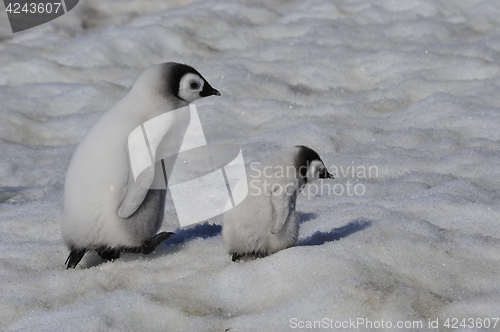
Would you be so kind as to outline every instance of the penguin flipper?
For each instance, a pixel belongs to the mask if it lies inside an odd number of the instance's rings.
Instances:
[[[284,181],[278,186],[273,186],[273,191],[271,194],[271,202],[273,209],[273,221],[271,231],[272,234],[276,234],[282,229],[290,214],[290,213],[294,208],[294,204],[297,191],[297,181],[289,180],[288,181]]]
[[[126,219],[130,217],[140,207],[144,200],[149,190],[154,179],[154,167],[150,166],[140,174],[138,178],[135,180],[132,173],[129,168],[129,175],[127,183],[126,190],[124,197],[119,207],[117,212],[119,217]]]
[[[134,177],[131,164],[129,164],[129,174],[126,188],[126,192],[118,210],[118,215],[122,218],[128,218],[140,207],[144,200],[149,189],[166,189],[167,174],[169,177],[172,171],[173,164],[168,166],[165,170],[165,165],[158,162],[166,156],[170,156],[170,162],[175,163],[176,158],[181,148],[184,136],[191,120],[191,107],[183,107],[174,111],[168,110],[162,110],[167,112],[159,116],[155,117],[153,122],[148,124],[148,130],[147,139],[149,143],[149,152],[152,157],[152,165],[141,171],[139,175]],[[165,188],[151,188],[156,175],[158,178],[163,178]],[[127,150],[130,162],[132,161],[131,152]]]
[[[88,250],[89,249],[84,248],[82,249],[72,249],[66,261],[65,260],[66,269],[72,268],[74,269],[78,264],[81,260]]]

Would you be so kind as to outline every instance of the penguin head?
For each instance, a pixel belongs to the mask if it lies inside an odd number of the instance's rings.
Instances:
[[[306,174],[307,182],[309,183],[319,179],[333,178],[333,176],[329,173],[321,160],[312,160],[309,164],[307,168]]]
[[[297,168],[298,166],[300,176],[305,180],[305,183],[309,183],[314,181],[318,179],[332,179],[334,178],[332,174],[328,172],[323,162],[317,153],[313,150],[305,146],[297,146],[299,149],[295,162]]]
[[[170,62],[164,64],[164,75],[163,75],[166,85],[166,92],[188,103],[191,103],[200,98],[213,95],[220,96],[220,92],[212,87],[199,72],[192,67],[184,64]]]

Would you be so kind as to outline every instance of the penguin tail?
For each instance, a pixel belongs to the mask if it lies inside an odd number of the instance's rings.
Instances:
[[[72,268],[74,269],[78,264],[81,260],[88,250],[88,249],[85,248],[81,249],[76,249],[72,248],[70,253],[65,263],[66,267],[66,269]]]

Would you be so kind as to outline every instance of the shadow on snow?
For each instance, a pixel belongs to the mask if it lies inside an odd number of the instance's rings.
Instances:
[[[222,226],[217,224],[210,224],[206,222],[187,229],[178,228],[173,232],[176,233],[162,243],[168,247],[163,246],[163,250],[160,246],[150,256],[164,255],[167,252],[182,250],[177,245],[196,238],[202,238],[204,239],[217,236],[221,233]],[[358,218],[341,227],[336,228],[329,232],[322,232],[318,231],[307,237],[303,238],[299,238],[297,246],[316,246],[324,244],[326,242],[332,242],[343,238],[371,226],[372,221],[366,218]],[[94,253],[92,253],[85,264],[86,268],[102,264],[102,260]],[[300,224],[315,218],[317,214],[311,213],[299,213]]]
[[[205,223],[196,225],[191,228],[184,228],[186,229],[179,228],[173,231],[175,233],[171,237],[164,241],[163,243],[167,245],[176,245],[184,242],[191,239],[197,238],[201,238],[205,239],[211,237],[218,236],[221,232],[223,226],[215,224],[210,224],[206,221]]]
[[[371,226],[372,223],[373,222],[366,218],[359,218],[350,222],[346,225],[338,228],[336,228],[329,232],[322,232],[318,231],[314,233],[308,237],[304,238],[298,240],[297,246],[308,246],[321,245],[326,242],[330,242],[334,241],[339,240],[352,234]]]

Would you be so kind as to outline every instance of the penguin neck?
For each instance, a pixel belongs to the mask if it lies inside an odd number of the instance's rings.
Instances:
[[[149,91],[145,91],[142,89],[133,89],[118,103],[122,103],[127,106],[123,108],[127,112],[126,116],[136,117],[140,119],[141,123],[172,110],[184,107],[189,105],[188,103],[174,96],[162,96],[153,94]]]

